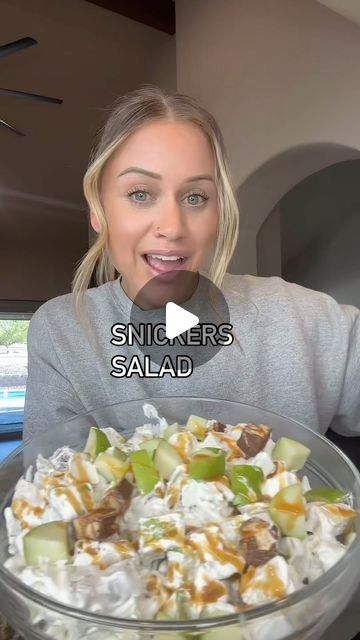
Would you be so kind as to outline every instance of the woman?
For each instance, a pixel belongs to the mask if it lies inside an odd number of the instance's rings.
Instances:
[[[111,113],[100,136],[84,180],[84,189],[97,239],[82,261],[74,278],[73,293],[50,300],[37,311],[31,320],[28,339],[29,371],[25,408],[24,438],[28,437],[72,416],[118,401],[166,395],[194,395],[243,401],[294,418],[325,434],[329,426],[346,436],[360,432],[360,313],[355,307],[339,304],[329,296],[285,281],[278,277],[264,278],[247,275],[228,275],[226,270],[237,243],[238,214],[221,134],[212,116],[191,98],[177,94],[168,94],[155,87],[145,86],[121,98]],[[152,319],[159,297],[146,296],[147,283],[169,269],[168,258],[191,275],[181,293],[181,301],[201,297],[198,274],[204,272],[222,291],[228,304],[235,339],[232,345],[224,347],[208,362],[198,367],[187,377],[116,377],[111,365],[120,348],[111,343],[113,325],[128,324],[133,301],[140,292],[145,292],[141,304],[136,306],[146,319]],[[123,345],[120,352],[129,359],[139,351],[136,346]],[[98,286],[88,289],[93,277]]]

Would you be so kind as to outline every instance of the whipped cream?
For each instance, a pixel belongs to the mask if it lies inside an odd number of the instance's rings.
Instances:
[[[47,459],[39,454],[34,467],[30,467],[16,485],[10,506],[5,509],[9,548],[9,557],[4,566],[28,586],[60,602],[86,610],[122,618],[194,619],[239,612],[289,595],[329,570],[344,554],[355,537],[352,528],[355,512],[348,504],[315,502],[305,504],[306,529],[303,538],[284,535],[271,508],[272,500],[282,490],[293,485],[300,486],[302,496],[311,488],[308,478],[286,469],[284,463],[271,460],[275,443],[271,436],[256,448],[254,441],[243,452],[238,444],[247,424],[223,425],[215,420],[207,420],[202,437],[197,437],[183,426],[169,436],[167,442],[179,461],[171,474],[161,475],[148,493],[143,493],[137,488],[136,477],[128,456],[133,452],[147,451],[151,462],[151,446],[163,438],[168,423],[151,404],[146,404],[143,409],[148,422],[137,428],[128,441],[113,428],[102,429],[110,445],[105,454],[125,465],[123,482],[132,488],[132,495],[122,494],[115,481],[110,481],[92,456],[64,446]],[[54,521],[68,522],[74,542],[69,559],[50,563],[26,564],[24,538],[34,527]],[[201,479],[190,476],[192,455],[206,453],[206,449],[221,451],[225,462],[225,473]],[[254,466],[263,479],[256,491],[244,481],[249,488],[249,501],[237,501],[236,489],[231,479],[231,469],[237,464],[246,469]],[[76,621],[62,628],[52,613],[38,612],[39,620],[50,623],[53,636],[65,640],[80,640],[82,633]],[[116,640],[119,635],[90,628],[86,637],[105,640]],[[263,623],[257,627],[257,638],[267,638]],[[290,634],[291,622],[284,619],[278,624]],[[120,637],[132,640],[137,636],[130,631]],[[73,527],[73,523],[82,518],[86,520],[80,528]],[[98,523],[106,517],[110,520],[103,530]],[[146,460],[138,464],[146,470]]]

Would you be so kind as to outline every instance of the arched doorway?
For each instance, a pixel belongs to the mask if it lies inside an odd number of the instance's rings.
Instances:
[[[360,308],[360,266],[359,249],[360,227],[360,160],[349,160],[338,163],[314,173],[293,187],[274,207],[260,229],[257,236],[257,260],[258,274],[263,276],[280,275],[285,279],[332,295],[338,302],[352,304]]]
[[[256,275],[262,275],[259,271],[259,267],[269,275],[281,275],[281,263],[279,259],[280,241],[279,228],[274,211],[279,202],[295,187],[312,175],[336,164],[352,160],[360,160],[360,150],[343,145],[327,143],[314,143],[289,149],[270,159],[253,172],[237,189],[237,195],[240,211],[240,232],[238,246],[229,267],[230,273],[246,273]],[[270,274],[266,263],[272,265]],[[261,265],[257,264],[261,253]]]
[[[278,275],[290,281],[328,293],[341,303],[350,304],[360,308],[360,253],[358,249],[360,237],[360,151],[336,145],[312,145],[302,150],[294,149],[266,163],[239,188],[239,201],[243,206],[243,234],[240,238],[237,269],[233,273],[244,273],[248,272],[262,276]],[[348,454],[356,465],[360,464],[358,438],[344,437],[329,430],[326,435]],[[241,267],[241,248],[248,246],[242,259],[245,269]],[[246,269],[246,260],[253,265],[253,271]],[[269,207],[266,213],[266,203]]]

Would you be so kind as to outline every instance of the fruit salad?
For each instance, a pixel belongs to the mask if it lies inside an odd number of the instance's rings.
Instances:
[[[353,542],[355,513],[351,495],[346,495],[334,487],[311,485],[302,470],[312,451],[301,443],[283,436],[274,443],[271,426],[260,424],[223,424],[215,418],[191,415],[185,424],[168,424],[151,405],[144,405],[144,412],[152,421],[138,427],[128,440],[113,428],[92,427],[81,451],[63,445],[47,459],[39,454],[34,468],[29,468],[16,485],[10,506],[5,510],[10,554],[5,566],[25,584],[63,603],[90,611],[122,618],[165,620],[201,619],[241,612],[284,597],[314,581],[338,561]]]

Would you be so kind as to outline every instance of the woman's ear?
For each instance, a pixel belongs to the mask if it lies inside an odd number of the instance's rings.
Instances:
[[[90,222],[92,227],[96,233],[99,233],[100,231],[100,225],[97,216],[93,210],[91,210],[90,213]]]

